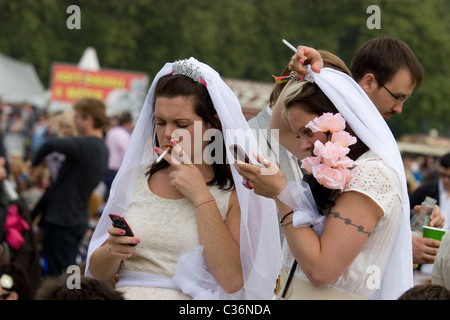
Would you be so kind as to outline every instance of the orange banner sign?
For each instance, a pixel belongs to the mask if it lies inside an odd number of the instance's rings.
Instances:
[[[51,100],[56,101],[71,103],[81,98],[86,97],[96,98],[100,100],[105,101],[109,93],[116,89],[120,89],[131,90],[133,80],[148,82],[148,78],[145,73],[127,72],[105,69],[96,72],[79,69],[76,65],[56,63],[52,66],[51,89]]]

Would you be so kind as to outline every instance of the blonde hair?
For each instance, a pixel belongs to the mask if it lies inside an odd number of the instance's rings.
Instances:
[[[69,108],[59,115],[58,120],[58,135],[63,137],[62,130],[63,125],[71,131],[71,135],[69,136],[77,136],[77,130],[74,121],[75,111],[71,108]]]
[[[321,115],[328,112],[335,114],[339,112],[333,103],[319,87],[316,83],[305,81],[301,81],[292,84],[287,88],[282,101],[283,103],[282,118],[285,123],[288,123],[287,116],[287,110],[293,107],[300,108],[306,112],[312,114]],[[369,149],[360,139],[358,139],[357,143],[351,146],[349,157],[354,160],[355,160],[363,153]],[[338,63],[333,68],[339,70],[338,66],[347,68],[345,66],[341,59],[334,59],[333,62]],[[345,131],[349,132],[352,136],[357,136],[347,124]],[[329,60],[327,60],[328,65],[331,65]],[[330,54],[330,57],[335,56]]]
[[[306,111],[311,113],[320,114],[327,112],[337,113],[338,112],[331,101],[328,98],[315,84],[310,83],[307,81],[301,81],[292,84],[287,88],[283,98],[282,120],[287,124],[287,110],[294,105],[302,104],[305,110]],[[322,58],[324,67],[332,68],[347,74],[347,75],[351,76],[350,71],[342,59],[330,52],[325,50],[319,49],[318,51]],[[309,109],[306,105],[310,105]]]

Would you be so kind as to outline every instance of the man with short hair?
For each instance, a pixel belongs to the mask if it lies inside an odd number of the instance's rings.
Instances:
[[[424,71],[419,61],[413,52],[406,43],[401,40],[386,36],[381,36],[367,42],[360,47],[355,54],[352,60],[350,69],[353,77],[366,93],[385,119],[389,119],[392,115],[401,114],[404,102],[410,97],[414,90],[420,86],[423,80]]]
[[[381,114],[386,120],[397,114],[401,114],[405,101],[410,97],[414,90],[420,86],[423,80],[424,72],[420,62],[407,44],[401,40],[387,36],[381,36],[367,42],[360,47],[355,54],[352,60],[350,69],[353,77],[370,98]],[[413,260],[414,264],[431,263],[434,259],[437,251],[436,246],[440,246],[436,240],[412,236]],[[438,223],[443,220],[439,209],[434,214],[435,219],[434,222]],[[434,227],[443,227],[439,224]]]
[[[57,179],[46,191],[33,212],[43,212],[42,223],[44,231],[43,252],[47,262],[49,275],[55,276],[61,274],[68,266],[76,264],[79,244],[88,228],[88,203],[92,192],[103,178],[107,170],[108,158],[108,150],[103,140],[103,127],[106,123],[106,109],[103,102],[97,99],[85,98],[76,102],[73,107],[75,111],[74,123],[80,136],[71,138],[56,138],[47,140],[37,151],[32,160],[32,167],[36,166],[44,160],[46,155],[54,151],[64,154],[66,157],[58,173]]]

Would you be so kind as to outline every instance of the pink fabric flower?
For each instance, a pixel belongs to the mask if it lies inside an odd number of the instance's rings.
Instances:
[[[345,131],[341,131],[339,132],[334,132],[332,136],[331,141],[333,143],[338,143],[343,147],[347,147],[356,143],[357,141],[358,140],[354,137],[350,135],[351,134]]]
[[[331,139],[324,144],[320,140],[316,140],[314,144],[313,156],[306,158],[302,161],[302,167],[315,177],[320,184],[330,189],[337,189],[342,191],[352,176],[351,171],[347,168],[353,167],[353,160],[346,156],[350,151],[349,146],[356,143],[357,139],[345,131],[345,119],[339,114],[325,113],[321,116],[316,118],[308,123],[306,127],[310,128],[313,132],[332,132]]]
[[[321,164],[321,162],[320,158],[316,157],[308,157],[304,159],[303,158],[301,168],[303,168],[309,172],[311,175],[312,173],[312,168],[316,166]]]
[[[332,168],[324,164],[321,164],[314,167],[312,173],[319,183],[324,186],[330,189],[337,189],[342,191],[352,176],[351,172],[347,169],[342,167]]]
[[[345,129],[345,120],[339,113],[335,114],[329,113],[325,113],[321,116],[316,118],[308,123],[306,127],[310,129],[314,132],[332,132],[330,133],[341,131]]]
[[[329,141],[324,145],[319,141],[316,141],[315,144],[314,153],[321,161],[324,164],[331,167],[335,167],[339,166],[339,160],[345,158],[347,153],[351,150],[347,148],[342,147],[339,143],[333,143]]]

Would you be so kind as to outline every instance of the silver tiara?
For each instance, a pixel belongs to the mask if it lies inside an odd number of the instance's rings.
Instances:
[[[188,77],[194,80],[195,81],[205,85],[206,87],[206,83],[204,80],[199,67],[194,66],[193,63],[189,62],[185,59],[186,60],[178,60],[173,63],[173,70],[171,74],[176,75],[183,75]]]

